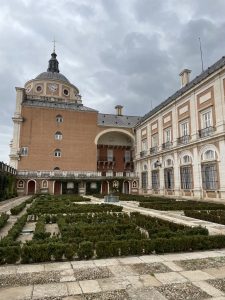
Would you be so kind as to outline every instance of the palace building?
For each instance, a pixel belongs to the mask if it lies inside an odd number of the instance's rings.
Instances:
[[[115,114],[103,114],[91,108],[84,106],[78,88],[69,81],[64,75],[59,72],[59,65],[55,51],[52,52],[47,71],[40,74],[34,79],[28,81],[24,87],[16,87],[16,109],[13,117],[14,127],[13,139],[11,143],[10,160],[10,165],[17,170],[17,190],[19,195],[39,193],[64,194],[69,193],[106,193],[113,191],[118,191],[126,193],[137,192],[138,182],[134,172],[134,127],[141,117],[123,115],[122,106],[117,104]]]
[[[148,113],[138,123],[135,127],[136,131],[136,153],[135,157],[136,167],[136,171],[139,175],[139,193],[150,194],[167,195],[200,199],[211,198],[221,198],[225,199],[225,57],[222,58],[191,81],[189,82],[190,70],[186,69],[180,73],[182,88]]]
[[[189,79],[191,71],[185,68],[180,74],[182,88],[152,110],[142,117],[123,115],[122,106],[117,104],[115,114],[103,114],[91,108],[84,106],[78,88],[59,72],[57,56],[53,50],[47,70],[25,84],[24,88],[16,87],[16,110],[13,117],[14,131],[10,155],[10,165],[17,170],[17,190],[19,194],[49,193],[54,194],[61,194],[74,193],[87,194],[108,193],[114,191],[126,193],[165,195],[200,199],[209,198],[225,198],[225,56],[191,81]]]

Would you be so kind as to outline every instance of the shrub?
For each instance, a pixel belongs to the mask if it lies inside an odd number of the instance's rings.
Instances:
[[[6,224],[9,218],[9,216],[7,214],[3,213],[2,213],[0,217],[0,229],[4,227]]]
[[[26,206],[26,202],[24,202],[18,205],[13,208],[10,209],[10,211],[12,215],[16,215],[20,213]]]
[[[78,252],[77,252],[79,259],[88,259],[92,258],[94,254],[93,247],[93,243],[88,241],[84,241],[80,243],[79,246]]]

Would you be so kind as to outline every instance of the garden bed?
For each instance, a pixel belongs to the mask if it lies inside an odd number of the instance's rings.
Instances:
[[[193,218],[207,221],[211,222],[225,225],[225,211],[223,210],[200,210],[191,210],[189,211],[185,210],[184,212],[185,216]]]

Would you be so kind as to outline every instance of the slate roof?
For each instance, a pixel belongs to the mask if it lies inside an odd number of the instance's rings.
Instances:
[[[23,101],[23,105],[29,106],[42,107],[54,108],[61,109],[66,109],[80,111],[97,112],[97,111],[91,108],[84,106],[81,104],[73,103],[59,102],[55,102],[43,100],[35,99],[27,99]]]
[[[66,82],[66,83],[70,83],[69,81],[63,74],[55,72],[43,72],[39,74],[35,79],[42,80],[58,80]]]
[[[99,113],[98,116],[98,125],[101,126],[107,126],[118,127],[133,128],[137,123],[137,122],[141,120],[141,117],[137,116],[125,116],[127,115],[120,116],[113,114],[105,114]]]
[[[225,66],[225,56],[223,56],[223,57],[211,66],[196,77],[185,86],[180,89],[168,98],[146,114],[141,118],[140,122],[139,122],[136,124],[137,126],[147,119],[152,116],[164,107],[175,100],[180,96],[196,85],[198,84],[205,79],[210,75],[221,68]]]

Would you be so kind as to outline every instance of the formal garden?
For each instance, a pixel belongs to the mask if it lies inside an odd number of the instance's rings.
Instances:
[[[127,213],[123,212],[123,207],[118,205],[101,203],[102,204],[95,204],[91,203],[89,198],[78,196],[61,196],[40,195],[31,198],[25,202],[11,209],[11,214],[19,217],[8,233],[0,241],[0,263],[27,263],[83,259],[149,254],[200,250],[220,248],[225,247],[225,236],[217,235],[209,236],[207,229],[200,227],[193,228],[144,215],[137,212]],[[160,198],[157,203],[155,198],[145,198],[145,203],[142,196],[136,196],[142,207],[160,204]],[[9,216],[3,213],[0,217],[0,229],[7,225]],[[220,205],[217,207],[221,210],[216,210],[216,204],[208,204],[208,210],[216,212],[223,211]],[[161,205],[174,205],[174,199],[162,199]],[[131,196],[124,195],[124,200],[130,198],[131,201]],[[188,202],[182,202],[186,210]],[[192,212],[189,209],[185,212]]]

